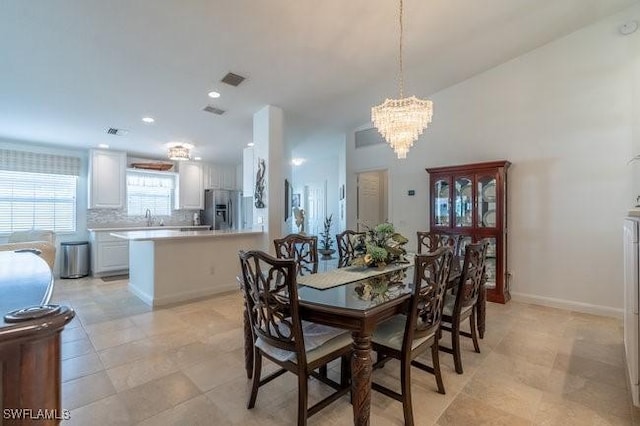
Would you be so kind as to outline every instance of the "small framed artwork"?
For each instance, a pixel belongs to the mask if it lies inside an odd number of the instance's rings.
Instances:
[[[290,196],[291,188],[288,180],[286,179],[285,178],[284,189],[284,196],[285,194],[284,201],[285,206],[284,211],[284,219],[285,223],[288,220],[290,212],[289,206],[290,200]]]
[[[343,200],[345,197],[345,186],[344,184],[340,186],[339,197],[340,200]]]
[[[291,203],[292,208],[299,208],[300,206],[300,194],[298,193],[296,193],[292,195],[292,205]]]

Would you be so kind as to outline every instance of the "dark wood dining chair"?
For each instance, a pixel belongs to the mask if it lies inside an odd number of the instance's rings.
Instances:
[[[452,248],[454,256],[458,254],[458,246],[461,236],[462,235],[457,235],[431,231],[417,231],[417,253],[419,254],[433,252],[437,249],[443,246],[449,246]]]
[[[253,374],[251,392],[247,407],[251,410],[255,405],[259,388],[288,371],[298,375],[298,425],[306,425],[307,418],[350,391],[349,375],[349,361],[352,343],[352,339],[349,333],[338,329],[307,322],[300,320],[296,276],[296,262],[292,259],[277,259],[261,251],[239,252],[245,298],[255,341]],[[308,409],[308,377],[314,377],[335,389],[333,393]],[[313,371],[340,357],[341,367],[340,384]],[[263,378],[261,376],[262,360],[263,356],[282,368]]]
[[[455,369],[458,374],[463,373],[460,345],[460,335],[472,338],[475,351],[480,353],[476,326],[479,294],[483,288],[482,284],[486,254],[488,242],[484,242],[467,244],[465,249],[464,261],[455,294],[447,293],[445,299],[441,329],[451,332],[451,348],[440,346],[442,351],[452,354],[454,358]],[[468,318],[471,333],[461,330],[461,323]]]
[[[438,392],[445,395],[445,390],[439,363],[439,331],[448,276],[452,261],[453,253],[451,247],[442,247],[433,252],[415,255],[413,289],[408,314],[398,315],[379,325],[374,332],[372,339],[372,349],[378,353],[378,358],[374,368],[380,367],[391,358],[401,360],[401,393],[396,392],[375,382],[371,385],[373,389],[401,402],[403,406],[405,425],[413,425],[411,386],[411,365],[435,375]],[[432,366],[428,366],[415,359],[430,348],[432,356]]]
[[[305,275],[317,273],[318,269],[317,236],[308,236],[300,234],[290,234],[280,239],[274,239],[274,243],[277,259],[295,259],[297,275]]]
[[[338,268],[342,268],[350,265],[351,261],[358,256],[360,250],[364,249],[364,241],[366,236],[366,232],[358,232],[351,230],[346,230],[336,236],[339,257]]]

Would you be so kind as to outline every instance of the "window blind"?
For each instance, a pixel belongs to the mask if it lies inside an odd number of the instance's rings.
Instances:
[[[127,171],[127,214],[130,216],[144,216],[148,208],[154,216],[170,216],[172,211],[175,180],[175,174],[169,174],[161,175],[156,173],[132,170]]]
[[[79,157],[56,155],[14,150],[0,149],[0,170],[36,173],[65,175],[74,176],[79,176],[81,169],[81,161]]]
[[[76,228],[76,197],[77,177],[70,175],[22,172],[6,170],[0,170],[0,233],[8,233],[16,231],[35,229],[44,229],[59,232],[74,232]]]

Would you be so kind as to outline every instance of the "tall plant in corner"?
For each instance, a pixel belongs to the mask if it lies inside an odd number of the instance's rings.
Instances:
[[[320,235],[320,243],[319,252],[325,257],[329,257],[336,251],[332,248],[333,244],[333,240],[331,234],[332,214],[324,219],[324,231]]]

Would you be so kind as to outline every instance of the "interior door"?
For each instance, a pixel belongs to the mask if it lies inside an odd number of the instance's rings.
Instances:
[[[365,227],[372,227],[384,221],[381,215],[381,204],[382,198],[381,189],[382,185],[380,172],[364,172],[358,174],[358,200],[357,205],[358,227],[358,231],[362,231],[366,229]]]
[[[624,284],[625,288],[624,327],[624,341],[629,374],[632,387],[638,385],[639,381],[638,373],[639,363],[638,355],[639,350],[638,323],[638,303],[639,267],[638,260],[639,252],[638,241],[639,237],[638,232],[638,221],[631,219],[625,219],[624,224]],[[635,405],[638,403],[637,387],[633,396]]]
[[[305,230],[307,234],[316,235],[323,231],[324,221],[326,214],[326,189],[327,183],[325,180],[324,182],[307,186],[305,191],[306,195],[305,222]]]

